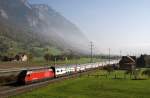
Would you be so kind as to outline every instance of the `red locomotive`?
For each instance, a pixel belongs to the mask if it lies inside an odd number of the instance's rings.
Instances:
[[[18,79],[18,83],[23,84],[30,84],[31,83],[40,81],[48,79],[53,78],[55,77],[55,73],[54,68],[50,67],[51,68],[40,68],[36,69],[24,70],[19,74]]]

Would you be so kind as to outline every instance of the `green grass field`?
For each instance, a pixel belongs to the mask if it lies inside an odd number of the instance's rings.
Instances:
[[[124,77],[124,72],[120,71],[117,71],[117,79],[113,79],[114,77],[114,73],[113,73],[107,77],[105,75],[109,73],[105,72],[99,70],[99,71],[93,73],[88,76],[89,75],[82,76],[79,78],[73,79],[69,79],[58,83],[50,84],[49,86],[38,89],[28,93],[12,97],[10,98],[150,98],[150,80],[133,80],[129,78],[129,75],[125,80]],[[95,77],[95,75],[100,75],[99,77]]]

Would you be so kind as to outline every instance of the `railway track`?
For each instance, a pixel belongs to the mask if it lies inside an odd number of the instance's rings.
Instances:
[[[35,89],[49,85],[49,83],[53,83],[65,80],[71,78],[73,78],[83,75],[90,73],[98,69],[92,69],[81,73],[74,73],[76,74],[67,75],[62,77],[56,78],[41,82],[27,85],[19,86],[15,86],[11,85],[13,86],[8,86],[0,88],[0,98],[5,98],[13,96],[27,92],[31,91]]]

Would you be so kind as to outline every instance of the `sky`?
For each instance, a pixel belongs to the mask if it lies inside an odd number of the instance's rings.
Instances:
[[[79,27],[88,38],[89,40],[94,42],[95,47],[94,48],[99,50],[100,53],[108,53],[109,47],[110,49],[112,54],[119,54],[120,52],[124,55],[128,54],[133,55],[137,55],[143,53],[145,53],[150,54],[150,4],[150,0],[30,0],[31,3],[38,3],[47,4],[57,11],[58,12],[59,12],[68,19]]]

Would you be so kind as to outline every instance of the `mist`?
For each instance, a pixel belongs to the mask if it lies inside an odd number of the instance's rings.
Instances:
[[[38,18],[37,22],[33,22],[35,23],[39,23],[38,19],[39,20],[40,20],[40,26],[38,26],[39,24],[37,24],[33,25],[34,29],[41,34],[43,35],[41,36],[45,36],[48,41],[52,42],[56,45],[66,50],[68,49],[73,51],[75,52],[87,54],[89,53],[89,49],[88,47],[89,41],[79,28],[74,24],[72,23],[64,17],[59,13],[54,10],[50,7],[46,5],[41,4],[35,5],[33,5],[36,10],[37,8],[38,12],[34,14],[37,14],[37,18]],[[35,19],[34,21],[36,21]]]
[[[53,9],[49,6],[44,4],[32,4],[32,7],[37,11],[34,14],[35,17],[32,19],[33,23],[32,27],[43,36],[47,39],[45,40],[52,42],[52,44],[57,46],[65,50],[71,50],[75,52],[85,54],[89,54],[89,47],[88,45],[90,41],[88,39],[76,25],[71,22],[59,13]]]
[[[78,27],[73,23],[67,19],[58,12],[53,9],[49,6],[45,4],[39,4],[29,3],[28,0],[7,0],[3,1],[0,1],[0,15],[1,21],[5,23],[5,24],[9,24],[9,27],[13,28],[15,31],[15,29],[19,29],[23,31],[24,32],[19,34],[25,35],[25,33],[25,32],[29,32],[27,33],[26,33],[28,36],[31,36],[31,41],[34,37],[34,39],[39,39],[36,41],[40,41],[39,40],[44,43],[50,43],[47,45],[52,45],[52,47],[55,47],[64,51],[66,51],[70,50],[76,53],[83,54],[88,54],[90,53],[89,44],[90,41],[88,39]],[[23,39],[26,40],[27,43],[27,41],[27,39]],[[28,43],[28,44],[32,44],[30,43]],[[30,35],[29,34],[30,31]],[[32,35],[31,33],[32,31]]]

